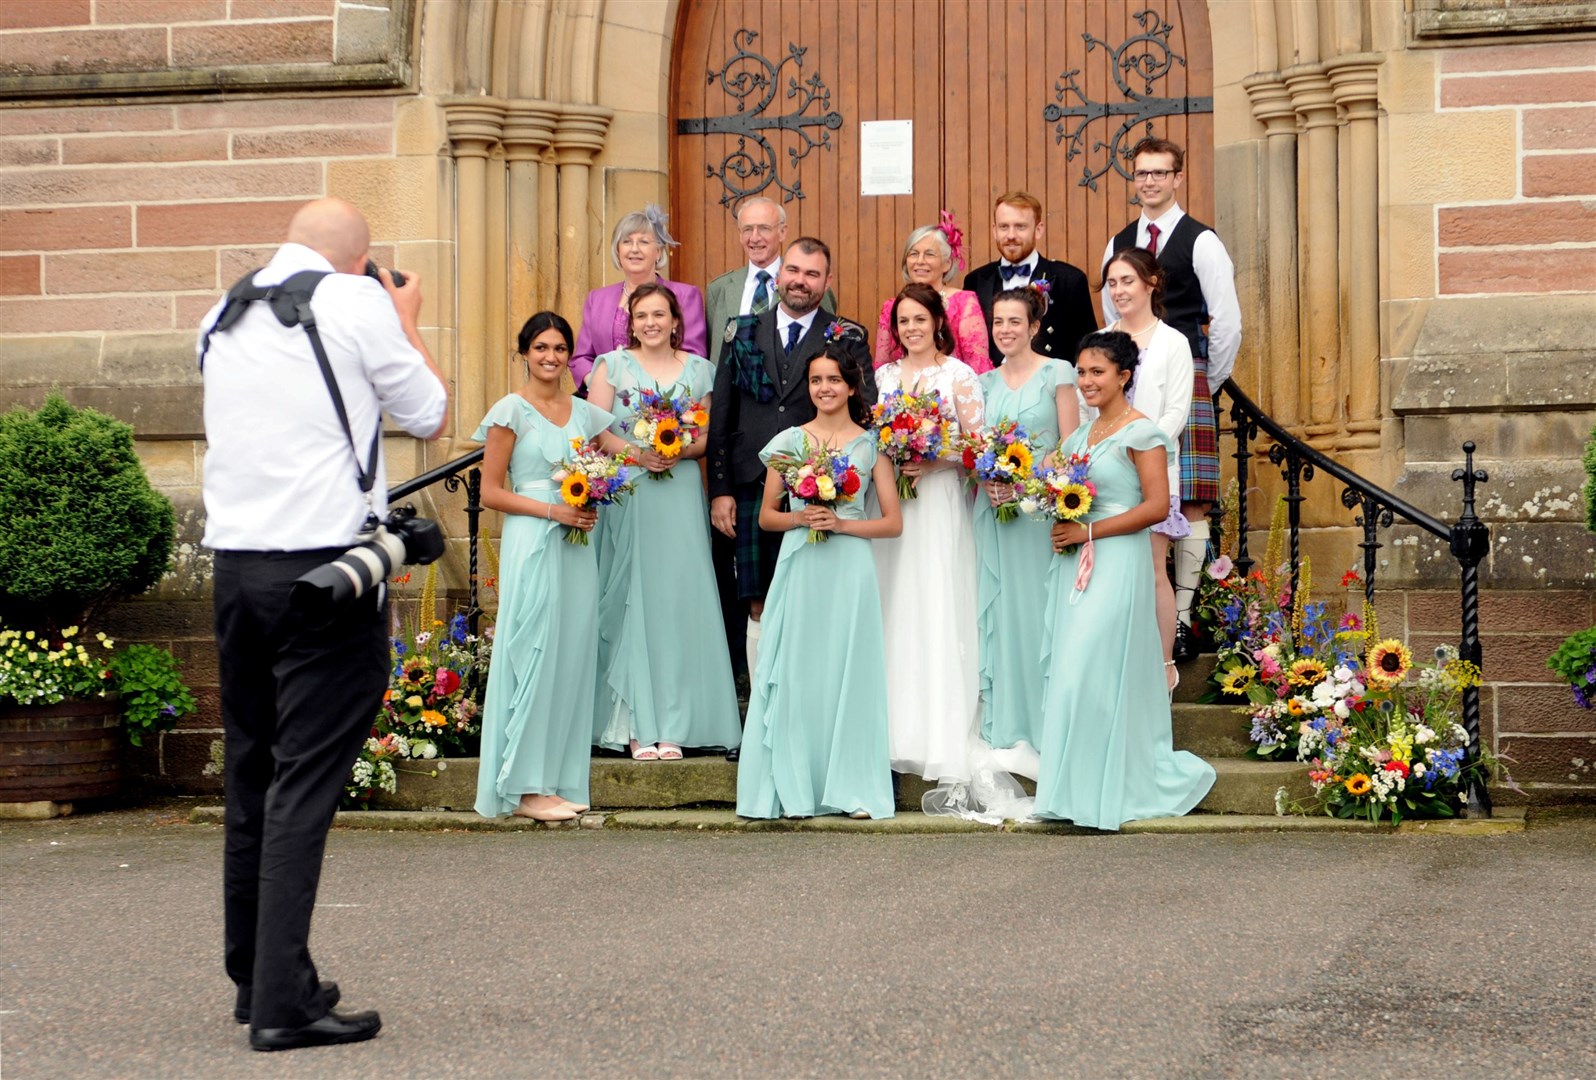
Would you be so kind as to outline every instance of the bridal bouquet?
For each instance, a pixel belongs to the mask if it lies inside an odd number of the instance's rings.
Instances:
[[[1009,499],[994,508],[998,523],[1008,523],[1019,516],[1024,483],[1031,478],[1035,453],[1028,443],[1027,433],[1016,421],[1009,419],[981,432],[974,433],[962,441],[962,462],[974,481],[1008,485],[1013,489]]]
[[[912,461],[934,460],[940,457],[950,440],[949,423],[943,415],[941,395],[937,390],[915,395],[898,389],[887,394],[873,407],[873,419],[880,452],[899,466]],[[897,485],[900,499],[909,500],[917,497],[913,478],[899,474]]]
[[[560,497],[566,504],[576,508],[616,504],[635,489],[635,482],[630,479],[630,466],[636,463],[627,455],[611,455],[599,450],[596,444],[574,439],[570,441],[575,456],[559,463],[551,478],[560,484]],[[567,525],[565,538],[567,543],[589,545],[588,532]]]
[[[852,501],[859,491],[862,483],[859,473],[846,454],[812,441],[805,435],[800,456],[772,453],[767,464],[781,476],[785,490],[791,495],[808,503],[816,503],[832,507]],[[823,543],[828,541],[829,533],[810,528],[807,543]]]
[[[701,438],[708,421],[708,409],[682,394],[674,399],[644,387],[638,391],[639,410],[632,429],[632,437],[669,460],[675,461],[683,451]],[[672,475],[671,469],[646,474],[655,480],[664,480]]]

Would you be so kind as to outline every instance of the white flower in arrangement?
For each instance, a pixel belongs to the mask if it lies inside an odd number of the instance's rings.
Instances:
[[[428,760],[437,757],[438,753],[435,743],[427,740],[414,740],[410,745],[410,757]]]
[[[379,740],[374,737],[368,737],[365,744],[365,751],[376,754],[381,752],[382,746]],[[357,761],[357,766],[363,763]]]
[[[421,631],[415,635],[415,644],[418,649],[426,645],[430,641],[432,634],[428,631]]]
[[[1427,766],[1422,762],[1415,762],[1412,767],[1412,772],[1415,777],[1421,777],[1427,772]]]
[[[1028,515],[1036,513],[1039,508],[1039,503],[1035,498],[1029,497],[1020,499],[1019,506],[1021,512]]]
[[[1423,724],[1418,724],[1414,733],[1414,741],[1416,745],[1422,745],[1430,742],[1434,740],[1436,736],[1434,730]]]
[[[1280,785],[1275,793],[1274,798],[1275,815],[1283,817],[1287,815],[1287,801],[1288,793],[1286,787]]]
[[[391,744],[400,757],[407,757],[411,756],[411,745],[408,739],[404,736],[394,733],[391,737]]]
[[[1451,732],[1452,738],[1460,744],[1466,746],[1470,740],[1467,731],[1460,724],[1454,723],[1451,726]]]
[[[1449,645],[1442,645],[1435,648],[1434,653],[1437,663],[1444,665],[1458,659],[1459,655],[1457,647]]]
[[[1351,708],[1344,699],[1338,699],[1331,705],[1331,709],[1338,718],[1344,721],[1350,719],[1352,712]]]
[[[385,792],[394,793],[397,787],[397,779],[395,771],[390,761],[382,761],[377,764],[374,786]]]
[[[1350,683],[1353,679],[1353,673],[1351,669],[1344,664],[1335,668],[1333,674],[1334,679],[1339,683]]]
[[[651,425],[646,419],[640,419],[634,424],[632,432],[633,436],[640,440],[652,437]]]

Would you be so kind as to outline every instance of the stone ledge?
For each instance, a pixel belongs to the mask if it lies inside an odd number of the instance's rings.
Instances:
[[[801,819],[754,820],[741,818],[728,809],[693,809],[685,810],[643,810],[585,814],[579,821],[543,824],[516,818],[487,819],[470,812],[348,811],[337,813],[336,828],[388,831],[552,831],[572,833],[582,830],[616,829],[644,831],[809,832],[915,835],[961,833],[1017,833],[1059,835],[1113,835],[1104,831],[1051,822],[1005,823],[1001,826],[907,812],[884,820],[857,820],[836,816]],[[1425,833],[1452,836],[1476,836],[1520,832],[1526,828],[1526,812],[1520,808],[1499,811],[1495,818],[1409,822],[1396,826],[1318,816],[1308,817],[1261,815],[1197,814],[1179,818],[1156,819],[1127,823],[1119,832],[1128,835],[1168,834],[1180,835],[1268,833]],[[189,823],[220,825],[223,821],[223,807],[195,807],[189,814]]]

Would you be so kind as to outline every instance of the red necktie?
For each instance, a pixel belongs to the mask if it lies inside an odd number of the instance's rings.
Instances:
[[[1149,237],[1149,242],[1147,247],[1147,251],[1156,257],[1158,248],[1158,240],[1160,233],[1159,227],[1155,224],[1149,224],[1147,228]]]

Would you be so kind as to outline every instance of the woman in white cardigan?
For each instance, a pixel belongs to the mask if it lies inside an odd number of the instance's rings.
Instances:
[[[1124,332],[1135,341],[1141,360],[1127,396],[1137,410],[1154,421],[1177,444],[1186,429],[1194,375],[1193,361],[1187,337],[1161,320],[1165,275],[1154,257],[1143,249],[1129,248],[1114,256],[1104,270],[1104,284],[1120,318],[1105,329]],[[1151,530],[1158,623],[1163,646],[1167,684],[1171,695],[1179,677],[1172,658],[1176,629],[1176,603],[1166,565],[1170,542],[1189,535],[1190,525],[1180,511],[1179,454],[1169,456],[1170,509],[1168,518]]]

